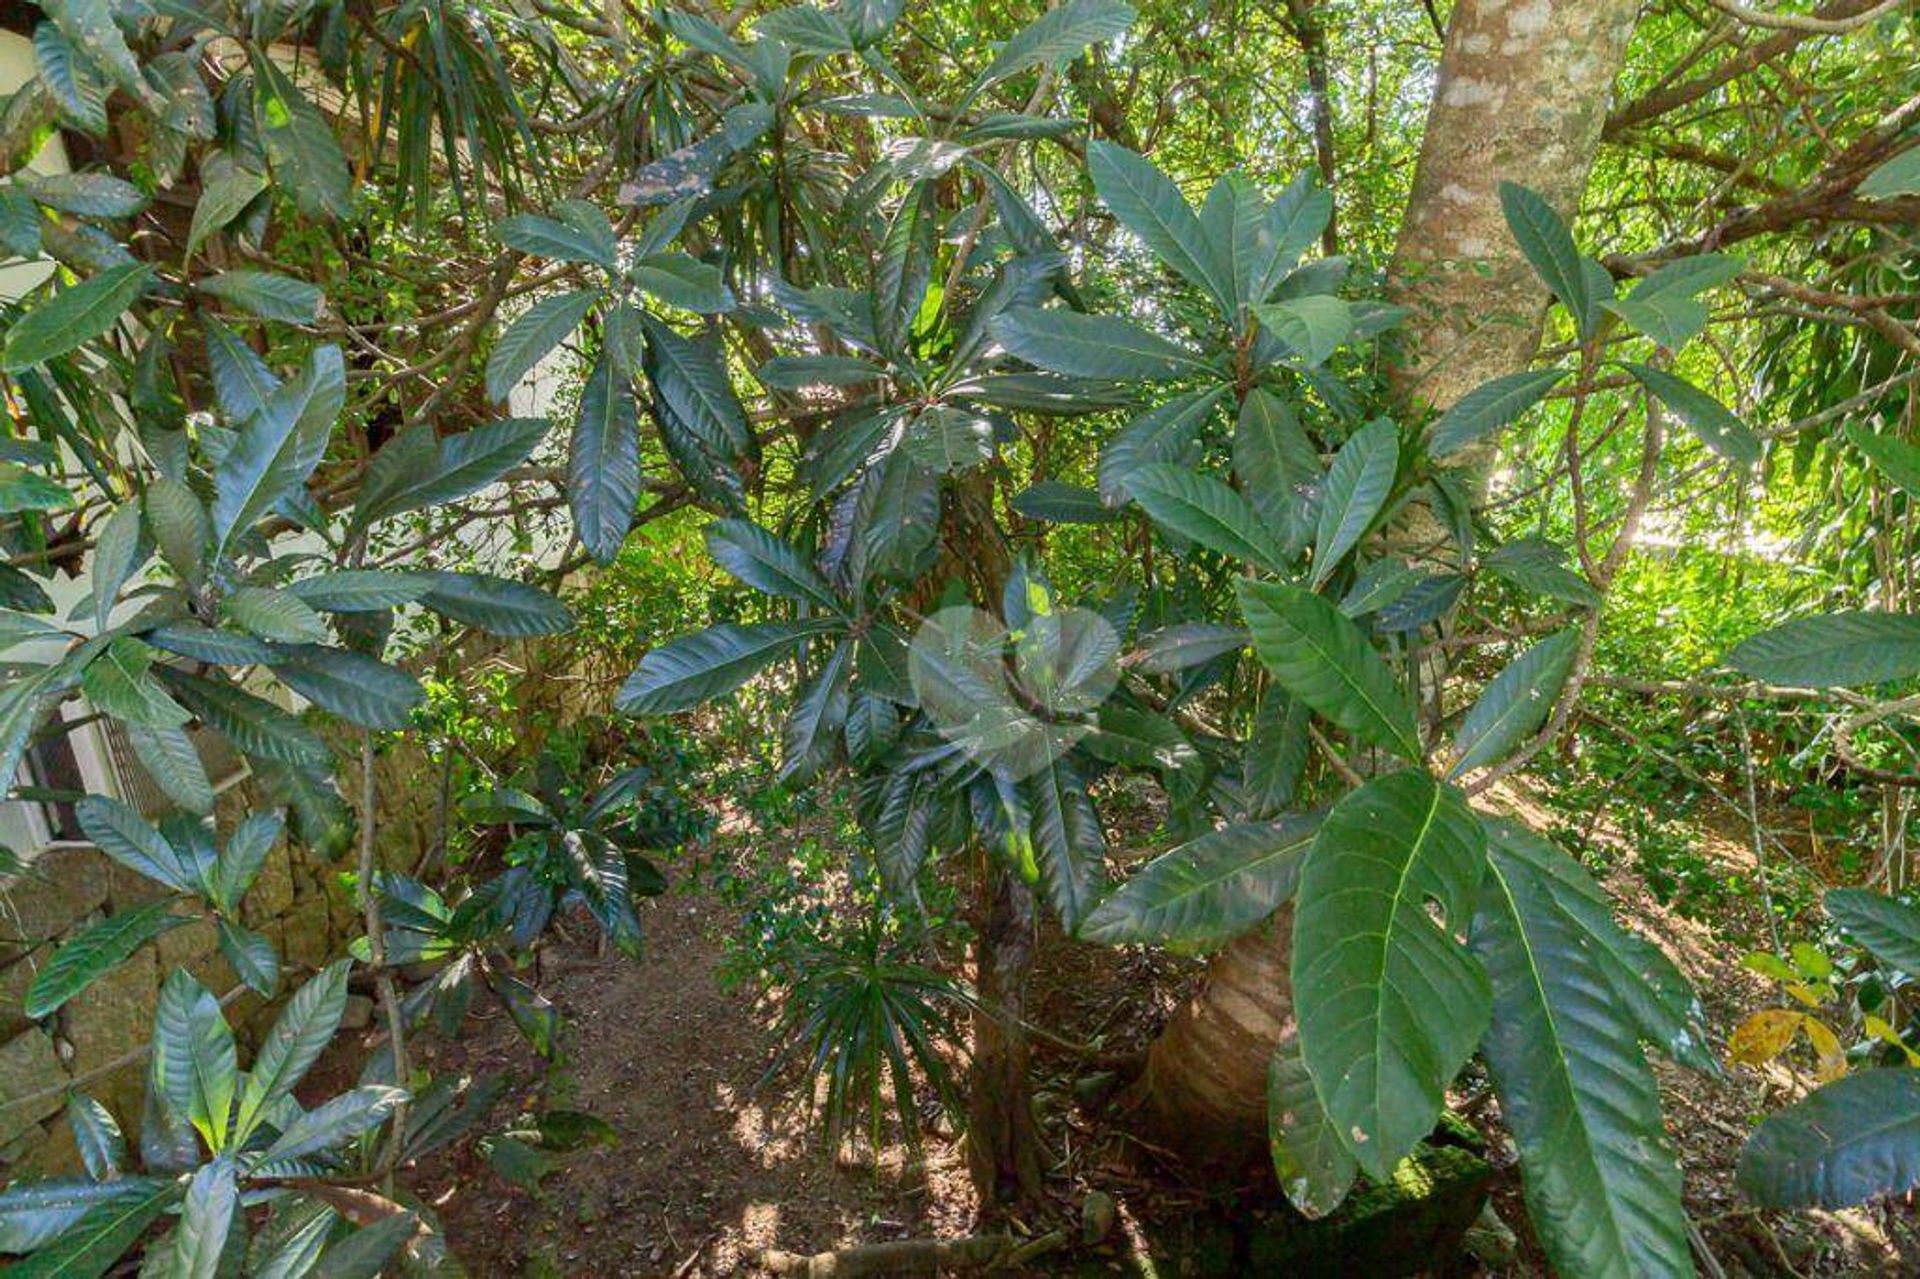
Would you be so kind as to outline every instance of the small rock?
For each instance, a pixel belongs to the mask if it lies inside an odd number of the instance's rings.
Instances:
[[[1116,1215],[1116,1204],[1112,1197],[1104,1192],[1096,1190],[1089,1193],[1083,1202],[1082,1211],[1082,1236],[1085,1243],[1091,1245],[1103,1240],[1112,1230]]]
[[[339,1029],[353,1031],[365,1029],[371,1024],[374,1006],[373,1000],[367,996],[350,993],[345,1000],[339,1024]]]

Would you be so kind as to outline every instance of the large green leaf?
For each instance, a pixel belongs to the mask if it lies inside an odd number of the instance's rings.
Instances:
[[[504,245],[519,252],[556,260],[598,266],[610,271],[618,267],[617,245],[611,243],[611,235],[603,237],[560,220],[535,214],[522,214],[504,219],[494,226],[495,233]]]
[[[732,691],[757,673],[794,650],[806,639],[830,633],[842,624],[830,619],[748,625],[720,624],[649,651],[619,691],[615,705],[625,713],[640,715],[664,714],[688,709]]]
[[[282,708],[213,676],[197,676],[163,668],[160,673],[175,697],[246,755],[295,766],[324,767],[332,763],[331,751],[312,731]]]
[[[1881,894],[1862,889],[1835,889],[1826,893],[1825,904],[1832,918],[1878,960],[1916,979],[1920,979],[1920,909]]]
[[[84,834],[105,855],[140,874],[179,892],[193,894],[200,888],[197,874],[186,866],[165,836],[136,810],[114,797],[88,794],[75,805],[76,818]]]
[[[307,602],[291,591],[265,587],[243,586],[234,590],[221,601],[224,618],[258,639],[290,643],[317,643],[329,638],[329,629],[325,621]]]
[[[440,439],[430,425],[420,424],[402,432],[376,453],[363,477],[356,501],[355,524],[361,526],[409,511],[457,501],[493,483],[522,462],[544,438],[551,424],[544,418],[504,418]]]
[[[629,532],[641,489],[638,422],[631,383],[620,374],[616,362],[603,352],[584,385],[569,451],[568,491],[576,532],[582,545],[601,563],[612,562]]]
[[[1009,39],[975,83],[967,96],[971,99],[990,86],[1031,67],[1056,63],[1075,57],[1090,44],[1122,34],[1130,27],[1135,17],[1135,8],[1121,0],[1071,0],[1039,17]]]
[[[1129,480],[1142,467],[1158,463],[1175,463],[1183,458],[1225,394],[1225,387],[1206,387],[1170,398],[1134,419],[1108,440],[1101,451],[1098,476],[1099,495],[1109,503],[1119,503],[1129,497]]]
[[[1130,495],[1155,521],[1175,533],[1227,556],[1275,572],[1284,572],[1286,556],[1244,498],[1219,480],[1178,467],[1155,463],[1132,469],[1125,484]]]
[[[213,532],[222,555],[233,539],[244,532],[302,485],[324,454],[336,420],[346,400],[345,365],[339,347],[328,345],[315,350],[301,376],[270,393],[259,410],[239,431],[215,470],[215,497],[211,510]]]
[[[174,1119],[190,1122],[211,1151],[225,1149],[238,1079],[236,1044],[215,997],[185,970],[176,968],[163,983],[155,1016],[149,1063],[153,1094],[162,1099]]]
[[[1273,392],[1256,386],[1244,398],[1237,418],[1232,450],[1233,470],[1243,492],[1290,556],[1306,543],[1314,528],[1313,496],[1319,488],[1323,474],[1318,449],[1308,437],[1290,405]]]
[[[223,1155],[199,1168],[189,1182],[178,1225],[174,1229],[172,1254],[167,1272],[171,1279],[214,1279],[220,1269],[221,1256],[234,1220],[239,1198],[239,1189],[232,1157]]]
[[[1389,420],[1379,419],[1358,431],[1343,444],[1328,471],[1322,495],[1314,548],[1312,585],[1318,587],[1330,578],[1346,554],[1355,547],[1380,515],[1391,493],[1399,461],[1399,429]]]
[[[994,336],[1010,354],[1046,370],[1070,376],[1135,381],[1161,381],[1182,378],[1205,368],[1201,356],[1174,342],[1117,317],[1034,307],[1014,307],[994,318],[991,326]]]
[[[166,694],[149,673],[154,661],[154,649],[139,640],[124,636],[115,639],[87,665],[82,678],[82,688],[93,708],[135,727],[180,728],[192,717]]]
[[[289,1121],[262,1157],[263,1164],[294,1160],[334,1147],[382,1125],[407,1098],[405,1090],[382,1085],[361,1085],[335,1097]]]
[[[317,320],[324,297],[322,290],[308,282],[272,272],[249,270],[229,270],[199,281],[194,286],[197,291],[230,303],[263,319],[296,324],[310,324]]]
[[[1847,437],[1880,473],[1911,497],[1920,497],[1920,448],[1894,435],[1876,433],[1862,421],[1848,423],[1846,430]]]
[[[165,897],[148,905],[114,915],[83,931],[59,947],[28,986],[22,1012],[30,1019],[46,1018],[79,993],[133,955],[142,945],[172,928],[189,922],[188,918],[170,914],[173,900]]]
[[[1739,465],[1750,466],[1760,460],[1761,443],[1749,427],[1708,393],[1666,371],[1643,364],[1623,362],[1621,366],[1688,426],[1710,450]]]
[[[1320,825],[1300,878],[1295,907],[1292,979],[1303,1061],[1347,1147],[1370,1177],[1383,1178],[1432,1129],[1445,1102],[1445,1093],[1488,1025],[1491,997],[1485,972],[1452,936],[1467,926],[1486,861],[1482,826],[1460,793],[1417,771],[1400,771],[1371,781],[1339,801]],[[1444,914],[1444,928],[1429,910],[1432,903]]]
[[[1174,848],[1136,872],[1088,913],[1078,933],[1085,940],[1109,944],[1175,944],[1191,947],[1219,944],[1268,916],[1291,895],[1318,823],[1314,817],[1294,816],[1272,823],[1242,823],[1221,828]]]
[[[1309,1219],[1317,1219],[1335,1211],[1344,1200],[1358,1172],[1358,1164],[1327,1111],[1320,1088],[1304,1064],[1296,1027],[1287,1027],[1275,1049],[1268,1066],[1267,1112],[1269,1149],[1277,1179],[1292,1205]]]
[[[244,1141],[276,1101],[288,1095],[332,1039],[345,1006],[351,961],[343,959],[329,964],[290,997],[256,1054],[237,1104],[235,1128],[238,1139]]]
[[[274,675],[305,698],[335,715],[367,728],[391,730],[409,727],[413,710],[425,698],[424,690],[412,675],[379,660],[349,650],[309,644],[275,646]]]
[[[1261,324],[1288,349],[1293,364],[1310,370],[1322,364],[1355,332],[1355,314],[1351,305],[1338,297],[1322,294],[1308,295],[1259,305],[1254,308]]]
[[[1026,783],[1031,805],[1031,838],[1047,896],[1069,934],[1076,931],[1105,885],[1105,840],[1099,817],[1076,770],[1063,758],[1055,758],[1037,771]]]
[[[1499,762],[1543,725],[1571,671],[1578,650],[1579,632],[1570,628],[1541,641],[1506,666],[1485,688],[1465,716],[1454,738],[1455,760],[1448,775],[1456,777],[1467,771]]]
[[[1469,391],[1438,417],[1429,429],[1429,451],[1435,457],[1443,457],[1467,447],[1507,425],[1536,404],[1556,385],[1568,375],[1566,369],[1548,368],[1517,373],[1496,378]]]
[[[733,308],[734,298],[719,267],[684,253],[650,253],[637,261],[627,273],[629,279],[654,297],[669,305],[704,315],[718,314]]]
[[[220,952],[243,983],[263,998],[270,999],[277,993],[280,977],[280,962],[273,945],[266,936],[223,917],[216,921],[217,944]]]
[[[99,1279],[183,1194],[183,1186],[172,1179],[140,1179],[129,1193],[113,1195],[92,1206],[49,1245],[8,1267],[9,1279]]]
[[[1530,1219],[1557,1273],[1617,1277],[1692,1273],[1679,1170],[1663,1129],[1658,1090],[1640,1044],[1642,1028],[1614,990],[1603,958],[1610,943],[1590,930],[1590,918],[1569,909],[1558,884],[1518,848],[1496,838],[1489,846],[1490,868],[1472,925],[1472,946],[1492,985],[1493,1019],[1482,1045],[1506,1124],[1516,1143]]]
[[[1094,141],[1087,147],[1087,167],[1099,195],[1122,225],[1139,237],[1151,252],[1188,281],[1208,294],[1223,311],[1232,312],[1237,294],[1220,253],[1222,246],[1212,244],[1193,210],[1174,183],[1146,158],[1109,141]]]
[[[100,1204],[142,1196],[167,1179],[148,1177],[121,1177],[110,1180],[94,1180],[90,1177],[65,1176],[50,1178],[21,1178],[0,1192],[0,1253],[21,1254],[42,1248]],[[106,1113],[92,1098],[76,1096],[76,1110],[92,1116]]]
[[[1729,663],[1744,673],[1769,684],[1815,688],[1862,686],[1920,676],[1920,616],[1872,611],[1852,611],[1797,618],[1743,640],[1728,657]]]
[[[1239,580],[1239,597],[1257,655],[1280,686],[1332,722],[1414,761],[1422,754],[1410,699],[1360,629],[1326,600],[1292,584]]]
[[[1501,182],[1500,197],[1507,225],[1536,273],[1572,315],[1582,337],[1592,337],[1597,324],[1600,298],[1594,297],[1590,278],[1565,223],[1539,194],[1511,182]]]
[[[169,799],[186,811],[196,814],[212,812],[215,797],[212,785],[192,738],[184,727],[136,725],[128,726],[127,736],[136,758]]]
[[[64,354],[107,333],[143,291],[153,272],[147,265],[116,266],[66,288],[26,312],[7,332],[4,347],[0,347],[0,370],[15,373]]]
[[[485,383],[488,397],[495,401],[503,401],[527,374],[576,330],[601,296],[598,290],[582,289],[543,298],[516,319],[496,340],[486,366]]]
[[[1920,1070],[1909,1068],[1866,1069],[1820,1087],[1802,1101],[1764,1120],[1751,1136],[1739,1160],[1735,1182],[1747,1196],[1765,1208],[1846,1207],[1879,1196],[1902,1194],[1920,1184]]]
[[[287,584],[288,592],[312,609],[335,613],[384,612],[421,599],[431,588],[432,578],[427,575],[395,570],[371,569],[336,569],[299,579]]]
[[[353,210],[353,180],[347,162],[325,116],[297,87],[262,48],[250,59],[256,85],[254,112],[257,131],[277,183],[290,192],[303,215],[320,220],[349,217]]]
[[[883,352],[894,360],[907,358],[912,326],[919,312],[929,284],[938,242],[939,218],[933,206],[931,183],[922,182],[910,187],[889,226],[875,268],[872,301],[874,327]]]
[[[432,588],[420,599],[423,606],[453,620],[503,637],[525,637],[562,633],[572,628],[574,618],[566,605],[552,595],[533,586],[492,575],[473,573],[436,572],[428,575]]]
[[[1901,196],[1920,194],[1920,147],[1910,147],[1873,169],[1859,184],[1856,190],[1860,196],[1877,199],[1889,199]]]
[[[842,605],[820,573],[797,548],[750,521],[724,518],[708,525],[705,534],[708,550],[714,561],[739,580],[763,592],[811,604],[834,613],[842,612]]]

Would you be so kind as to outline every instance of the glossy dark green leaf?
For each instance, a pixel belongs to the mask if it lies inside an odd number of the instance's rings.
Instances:
[[[1267,1111],[1269,1149],[1276,1177],[1292,1205],[1311,1221],[1334,1212],[1344,1201],[1358,1173],[1358,1163],[1347,1148],[1326,1109],[1320,1088],[1302,1059],[1297,1030],[1290,1026],[1283,1033],[1268,1066]]]
[[[1864,686],[1920,676],[1920,616],[1872,611],[1846,611],[1794,619],[1743,640],[1729,655],[1728,662],[1747,675],[1770,684],[1816,688]]]
[[[516,638],[563,633],[573,627],[573,615],[563,602],[537,587],[488,574],[439,572],[430,574],[431,588],[420,600],[423,606],[453,620],[499,636]]]
[[[85,930],[59,946],[28,985],[23,1010],[26,1017],[37,1020],[51,1015],[67,1002],[132,956],[144,944],[174,927],[189,922],[188,918],[171,915],[172,899],[162,899],[139,908],[114,915]]]
[[[1749,427],[1706,392],[1666,371],[1642,364],[1627,362],[1621,366],[1688,426],[1710,450],[1738,465],[1751,466],[1760,459],[1761,443]]]
[[[1436,458],[1447,456],[1472,445],[1509,424],[1542,400],[1550,390],[1568,376],[1568,370],[1557,368],[1525,371],[1496,378],[1469,391],[1438,417],[1429,429],[1429,451]]]
[[[1378,419],[1357,432],[1342,445],[1328,471],[1322,495],[1314,546],[1312,583],[1316,588],[1330,578],[1348,552],[1354,548],[1379,517],[1391,493],[1399,462],[1399,436],[1397,427],[1389,420]]]
[[[602,563],[611,562],[618,554],[631,526],[641,489],[638,418],[630,382],[619,374],[615,362],[603,353],[585,382],[570,445],[568,464],[568,492],[576,533],[583,547]]]
[[[1225,394],[1224,388],[1208,387],[1172,397],[1137,417],[1106,441],[1101,452],[1098,479],[1099,495],[1107,502],[1118,503],[1129,498],[1129,481],[1142,467],[1158,463],[1177,463],[1183,461]]]
[[[14,373],[65,354],[107,333],[142,293],[153,273],[145,264],[114,267],[65,288],[26,312],[7,332],[4,346],[0,346],[0,370]]]
[[[1261,325],[1288,349],[1290,362],[1302,368],[1313,368],[1322,364],[1354,335],[1355,315],[1351,305],[1339,298],[1327,295],[1309,295],[1257,305],[1254,309]]]
[[[1602,960],[1607,944],[1590,932],[1589,920],[1567,909],[1553,879],[1497,839],[1490,845],[1490,868],[1472,927],[1472,946],[1493,988],[1493,1020],[1481,1046],[1518,1152],[1530,1219],[1557,1273],[1630,1276],[1691,1273],[1679,1169],[1663,1126],[1658,1089],[1640,1044],[1641,1028],[1614,991]]]
[[[1292,893],[1318,822],[1314,817],[1294,816],[1275,823],[1249,823],[1225,826],[1164,853],[1136,872],[1088,913],[1078,932],[1083,939],[1106,944],[1209,946],[1221,943],[1273,913]]]
[[[181,1184],[168,1178],[141,1178],[125,1192],[106,1197],[92,1206],[46,1247],[10,1265],[7,1272],[11,1279],[97,1279],[108,1271],[184,1193]]]
[[[1454,739],[1455,760],[1448,775],[1454,776],[1499,762],[1539,730],[1545,723],[1571,671],[1579,646],[1579,631],[1571,628],[1542,640],[1506,666],[1483,690],[1463,719]]]
[[[1071,0],[1048,11],[1009,39],[972,87],[970,98],[990,86],[1031,67],[1053,64],[1075,57],[1089,45],[1127,32],[1135,17],[1135,8],[1121,0]]]
[[[1736,1184],[1754,1203],[1771,1208],[1847,1207],[1880,1196],[1903,1194],[1920,1184],[1920,1069],[1866,1069],[1822,1086],[1800,1102],[1765,1119],[1749,1139],[1737,1165]]]
[[[1846,430],[1847,439],[1864,455],[1877,471],[1910,496],[1920,498],[1920,448],[1894,435],[1877,433],[1861,421],[1848,423]]]
[[[1087,147],[1087,166],[1100,198],[1126,228],[1136,234],[1151,252],[1190,283],[1206,292],[1221,309],[1230,311],[1237,295],[1218,247],[1210,242],[1193,210],[1174,183],[1147,159],[1114,143],[1096,140]]]
[[[619,691],[615,705],[625,713],[639,715],[666,714],[690,708],[730,692],[777,660],[790,654],[808,638],[831,633],[840,623],[826,620],[748,625],[722,624],[672,641],[649,652]]]
[[[367,728],[393,730],[410,726],[413,712],[425,697],[423,688],[412,675],[382,661],[348,650],[310,644],[277,646],[273,666],[276,677],[300,695],[341,718]]]
[[[1070,376],[1131,381],[1161,381],[1177,379],[1203,370],[1201,356],[1170,340],[1117,317],[1034,307],[1015,307],[994,318],[990,328],[1007,353],[1043,369]]]
[[[542,298],[518,317],[496,340],[487,362],[485,379],[488,398],[501,402],[540,361],[548,356],[577,329],[601,296],[598,290],[583,289]]]
[[[1507,224],[1534,271],[1572,315],[1582,336],[1591,337],[1597,324],[1599,299],[1593,295],[1588,275],[1566,224],[1539,194],[1511,182],[1500,183],[1500,197]]]
[[[1421,749],[1410,700],[1397,680],[1357,626],[1323,598],[1293,585],[1239,580],[1239,597],[1257,655],[1282,688],[1334,723],[1410,759],[1420,759]]]
[[[843,608],[830,586],[801,550],[747,520],[725,519],[711,522],[704,531],[707,548],[715,562],[743,583],[767,593],[807,603],[836,614]]]
[[[197,291],[229,303],[263,319],[296,324],[310,324],[317,320],[324,297],[322,290],[308,282],[275,273],[251,270],[229,270],[196,282],[194,287]]]
[[[1012,498],[1009,505],[1021,516],[1056,523],[1108,523],[1121,518],[1121,512],[1105,504],[1096,491],[1081,486],[1051,481],[1043,481],[1032,485]]]
[[[1486,860],[1482,827],[1462,795],[1418,771],[1402,771],[1372,780],[1337,803],[1320,825],[1299,881],[1294,918],[1292,981],[1303,1059],[1336,1130],[1368,1176],[1383,1179],[1436,1123],[1450,1085],[1488,1025],[1491,998],[1486,974],[1452,936],[1469,921]],[[1438,904],[1446,926],[1437,923],[1428,903]]]
[[[1867,890],[1850,888],[1829,890],[1825,898],[1826,907],[1833,919],[1878,960],[1912,977],[1920,980],[1920,910],[1885,895]]]
[[[292,994],[257,1051],[236,1108],[236,1131],[243,1140],[276,1101],[289,1094],[334,1036],[345,1005],[351,962],[343,959],[331,963]]]
[[[1285,571],[1287,557],[1244,498],[1219,480],[1178,467],[1155,463],[1132,468],[1125,483],[1128,493],[1160,526],[1229,557],[1276,573]]]

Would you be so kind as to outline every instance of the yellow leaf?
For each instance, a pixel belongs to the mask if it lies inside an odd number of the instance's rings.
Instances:
[[[1816,1076],[1822,1084],[1842,1077],[1847,1073],[1848,1067],[1844,1051],[1835,1032],[1821,1020],[1808,1016],[1803,1018],[1801,1027],[1817,1054]]]
[[[1731,1060],[1739,1064],[1761,1065],[1779,1055],[1791,1042],[1805,1016],[1794,1009],[1764,1009],[1751,1015],[1734,1030],[1729,1039],[1729,1055]]]
[[[1789,982],[1783,984],[1784,990],[1791,996],[1808,1007],[1816,1007],[1828,1001],[1834,996],[1831,987],[1825,984],[1817,984],[1801,982]]]

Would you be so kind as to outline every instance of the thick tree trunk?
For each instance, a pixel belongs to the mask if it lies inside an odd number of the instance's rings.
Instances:
[[[1140,1089],[1141,1125],[1153,1143],[1179,1151],[1195,1168],[1240,1171],[1265,1151],[1266,1066],[1274,1048],[1291,1023],[1291,909],[1283,909],[1271,920],[1228,944],[1209,964],[1202,988],[1180,1009],[1150,1047]]]
[[[1031,889],[998,858],[989,858],[980,887],[980,906],[975,947],[975,983],[979,1001],[972,1016],[973,1039],[969,1067],[967,1146],[969,1171],[986,1216],[995,1217],[1005,1206],[1038,1199],[1042,1189],[1039,1140],[1034,1121],[1030,1080],[1030,1047],[1023,1023],[1026,988],[1036,937],[1035,904]]]
[[[1639,0],[1583,0],[1577,2],[1466,0],[1454,8],[1413,186],[1390,273],[1391,298],[1412,311],[1401,331],[1405,343],[1392,375],[1397,396],[1410,407],[1446,407],[1479,383],[1524,366],[1537,346],[1546,294],[1506,227],[1498,190],[1504,180],[1532,188],[1564,215],[1572,212],[1588,179]]]
[[[1391,274],[1392,298],[1410,309],[1393,386],[1410,420],[1427,407],[1444,407],[1483,381],[1523,367],[1538,343],[1546,295],[1505,226],[1498,191],[1501,180],[1535,189],[1565,213],[1576,204],[1593,160],[1637,9],[1637,0],[1460,0],[1453,12],[1412,192]],[[1274,1047],[1292,1020],[1290,968],[1291,910],[1284,906],[1271,923],[1226,947],[1210,965],[1201,988],[1152,1046],[1137,1098],[1152,1137],[1204,1165],[1248,1164],[1265,1152],[1266,1069]]]

